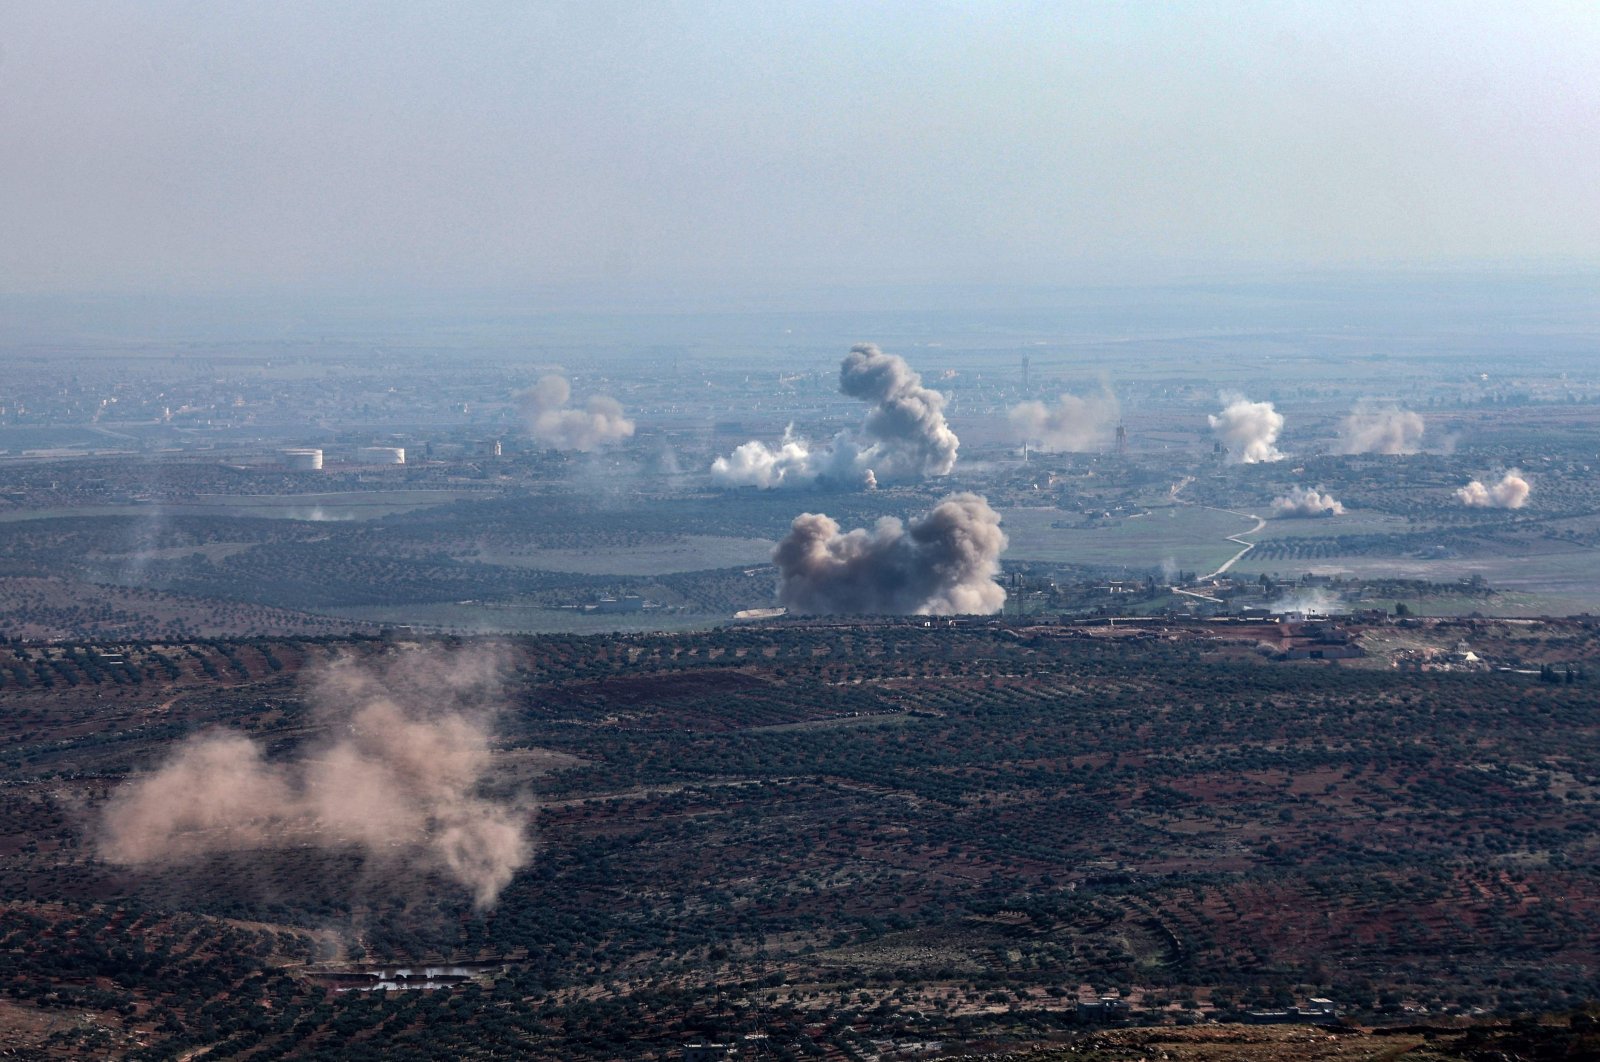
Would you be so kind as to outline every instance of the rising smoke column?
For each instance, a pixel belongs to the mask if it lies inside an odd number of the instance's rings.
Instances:
[[[1494,508],[1514,510],[1522,508],[1531,492],[1531,485],[1515,468],[1506,473],[1498,483],[1487,485],[1478,480],[1470,481],[1466,486],[1455,491],[1455,497],[1465,505],[1471,507]]]
[[[1312,488],[1296,488],[1291,490],[1286,494],[1278,497],[1272,502],[1274,516],[1283,517],[1314,517],[1343,515],[1345,507],[1331,495]]]
[[[1221,413],[1207,416],[1210,425],[1227,450],[1229,463],[1249,464],[1282,460],[1285,455],[1276,448],[1276,442],[1284,424],[1284,417],[1277,412],[1271,402],[1251,402],[1242,396],[1229,399],[1225,396],[1228,403]]]
[[[854,346],[841,364],[840,389],[843,394],[874,404],[863,422],[853,464],[856,469],[873,472],[879,480],[945,476],[953,470],[960,441],[949,427],[943,414],[944,394],[923,386],[921,378],[901,356],[885,354],[874,343]]]
[[[1425,426],[1423,418],[1417,414],[1394,405],[1376,405],[1363,402],[1356,405],[1341,424],[1338,452],[1347,455],[1367,454],[1406,455],[1418,453]]]
[[[631,437],[635,429],[634,421],[626,417],[619,402],[609,396],[590,396],[582,409],[568,408],[571,392],[570,382],[561,375],[546,375],[532,387],[518,393],[517,397],[531,437],[554,448],[587,451]]]
[[[713,476],[725,484],[770,487],[804,485],[823,478],[849,484],[874,485],[881,480],[905,480],[947,475],[955,465],[959,440],[944,418],[945,395],[927,387],[901,356],[883,353],[875,344],[855,345],[840,364],[840,392],[872,405],[858,430],[840,432],[827,447],[816,449],[789,431],[778,449],[756,440],[743,444],[729,457],[718,458],[712,465]]]
[[[158,770],[121,786],[113,794],[100,822],[99,851],[106,860],[131,867],[179,863],[207,853],[307,846],[360,850],[370,859],[422,860],[471,890],[477,907],[489,907],[532,853],[526,809],[479,794],[488,766],[497,664],[486,654],[418,652],[371,667],[346,660],[326,666],[310,678],[310,701],[330,736],[287,762],[268,762],[258,744],[239,732],[217,732],[189,738]]]
[[[1100,396],[1085,398],[1063,393],[1052,407],[1040,401],[1025,401],[1013,407],[1008,414],[1009,421],[1022,437],[1023,442],[1034,441],[1046,449],[1067,452],[1081,452],[1095,450],[1106,442],[1120,413],[1118,402],[1108,391]]]
[[[806,513],[794,519],[789,533],[774,550],[773,559],[779,570],[778,602],[796,612],[820,614],[990,614],[1003,608],[1006,591],[993,580],[1000,571],[999,557],[1008,544],[998,515],[981,495],[959,492],[943,499],[925,516],[907,526],[891,516],[880,519],[874,528],[841,532],[838,523],[824,514]]]

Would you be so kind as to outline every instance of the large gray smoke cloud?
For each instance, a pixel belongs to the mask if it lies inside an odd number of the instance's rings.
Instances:
[[[635,430],[635,422],[625,416],[621,406],[615,399],[605,396],[590,396],[582,409],[567,408],[572,388],[567,378],[557,375],[548,375],[517,395],[530,434],[533,438],[554,448],[587,451],[631,437]]]
[[[779,448],[755,440],[741,445],[729,457],[717,457],[711,468],[714,477],[725,484],[770,487],[806,485],[820,478],[870,487],[878,482],[948,475],[954,466],[960,441],[944,419],[944,394],[926,387],[902,357],[884,353],[874,344],[855,345],[841,363],[840,392],[872,405],[858,430],[840,432],[827,447],[815,449],[806,440],[787,431]]]
[[[907,526],[891,516],[879,520],[875,528],[842,532],[837,522],[823,514],[805,513],[795,519],[788,535],[777,545],[772,556],[779,570],[779,602],[795,612],[829,614],[989,614],[1003,608],[1006,591],[993,580],[1000,570],[999,557],[1008,544],[997,514],[980,495],[959,492],[942,500],[925,516]]]
[[[1275,410],[1272,402],[1250,402],[1247,398],[1223,396],[1227,404],[1220,414],[1208,415],[1210,425],[1228,452],[1228,462],[1247,464],[1282,460],[1285,455],[1276,448],[1276,443],[1284,425],[1284,417]]]
[[[346,661],[329,665],[310,679],[311,703],[329,727],[330,736],[293,761],[269,762],[257,744],[241,733],[206,733],[188,740],[156,771],[116,789],[101,819],[99,850],[107,861],[132,866],[179,862],[210,852],[313,846],[360,849],[369,859],[420,858],[471,890],[478,907],[491,906],[513,875],[532,856],[525,809],[478,793],[491,757],[489,728],[498,667],[488,654],[421,652],[385,662],[382,670]]]
[[[1342,422],[1338,444],[1340,453],[1349,455],[1364,454],[1405,455],[1418,453],[1425,426],[1423,418],[1414,412],[1402,409],[1395,405],[1377,405],[1359,402]]]
[[[1465,505],[1472,507],[1519,509],[1524,505],[1531,491],[1531,485],[1515,468],[1506,473],[1498,483],[1487,485],[1475,479],[1455,492],[1455,497]]]
[[[1093,451],[1108,441],[1120,413],[1118,401],[1107,391],[1102,395],[1085,398],[1063,393],[1052,407],[1038,401],[1025,401],[1013,407],[1007,417],[1026,443],[1032,441],[1049,450],[1073,452]]]
[[[1312,488],[1301,488],[1297,487],[1278,497],[1272,503],[1274,516],[1283,517],[1313,517],[1342,515],[1345,507],[1331,495]]]

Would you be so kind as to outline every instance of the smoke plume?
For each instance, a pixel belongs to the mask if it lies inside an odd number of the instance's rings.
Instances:
[[[824,514],[804,513],[793,521],[790,533],[775,547],[773,558],[779,570],[778,601],[795,612],[829,614],[991,614],[1003,608],[1006,591],[993,580],[1000,570],[999,557],[1008,544],[998,515],[981,495],[960,492],[944,498],[925,516],[907,526],[891,516],[880,519],[875,528],[841,532],[838,523]]]
[[[587,451],[631,437],[635,429],[634,421],[625,416],[621,406],[615,399],[605,396],[590,396],[582,409],[567,408],[571,397],[569,380],[559,375],[549,375],[542,378],[532,387],[518,393],[517,398],[532,437],[554,448]]]
[[[1272,502],[1274,516],[1283,517],[1313,517],[1342,515],[1345,507],[1331,495],[1312,488],[1296,488],[1291,490],[1286,494],[1278,497]]]
[[[1456,498],[1469,507],[1509,509],[1520,509],[1525,503],[1531,491],[1531,485],[1515,468],[1506,473],[1498,483],[1487,485],[1475,479],[1455,492]]]
[[[491,756],[489,727],[497,668],[485,654],[442,655],[425,651],[385,662],[382,671],[346,660],[329,665],[310,679],[310,701],[331,735],[292,761],[268,762],[258,745],[242,733],[218,732],[191,737],[160,769],[116,789],[101,819],[99,853],[110,862],[131,866],[174,863],[212,852],[315,846],[359,849],[368,859],[422,859],[472,891],[477,907],[488,907],[532,854],[524,809],[479,795]]]
[[[1350,455],[1363,454],[1406,455],[1418,453],[1425,426],[1423,418],[1414,412],[1402,409],[1395,405],[1375,405],[1359,402],[1342,422],[1338,446],[1340,453]]]
[[[724,484],[769,487],[805,485],[821,479],[871,487],[878,482],[948,475],[955,464],[959,440],[944,418],[944,394],[926,387],[902,357],[884,353],[874,344],[855,345],[840,364],[840,393],[872,405],[859,429],[842,431],[825,447],[816,449],[789,430],[778,448],[756,440],[740,445],[730,457],[719,457],[712,465],[712,475]]]
[[[749,441],[736,448],[730,457],[717,457],[712,466],[713,476],[729,484],[758,486],[763,489],[811,482],[816,476],[808,443],[794,433],[790,424],[779,447],[773,448],[759,441]]]
[[[1210,425],[1227,450],[1229,462],[1246,464],[1278,461],[1286,456],[1276,448],[1276,443],[1284,425],[1284,417],[1275,410],[1272,402],[1251,402],[1242,396],[1232,399],[1220,414],[1207,416]]]
[[[1041,401],[1025,401],[1013,407],[1007,417],[1026,443],[1031,440],[1046,449],[1069,452],[1093,451],[1107,441],[1120,414],[1118,402],[1112,394],[1107,392],[1099,396],[1083,398],[1070,394],[1061,394],[1054,406],[1047,406]]]
[[[1267,607],[1274,613],[1300,612],[1309,615],[1326,615],[1342,610],[1342,597],[1319,589],[1292,591],[1281,596]]]

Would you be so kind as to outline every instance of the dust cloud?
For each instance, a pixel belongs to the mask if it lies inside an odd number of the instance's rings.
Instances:
[[[348,659],[323,667],[307,679],[308,700],[329,735],[285,762],[267,760],[259,743],[238,732],[212,732],[191,737],[156,771],[126,783],[113,793],[99,824],[99,852],[106,861],[133,867],[177,863],[211,852],[300,847],[357,848],[368,858],[420,857],[471,891],[477,907],[488,908],[533,853],[525,806],[480,795],[491,757],[491,724],[498,700],[497,661],[491,653],[421,651],[365,665]]]

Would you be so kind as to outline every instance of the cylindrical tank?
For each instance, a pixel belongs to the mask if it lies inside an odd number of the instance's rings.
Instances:
[[[405,465],[405,448],[394,447],[368,446],[359,448],[358,457],[360,463],[372,465]]]
[[[284,467],[291,471],[320,471],[323,467],[323,450],[314,448],[300,448],[281,450],[281,460]]]

